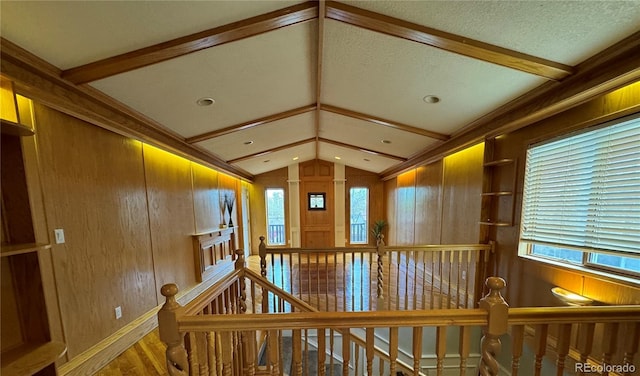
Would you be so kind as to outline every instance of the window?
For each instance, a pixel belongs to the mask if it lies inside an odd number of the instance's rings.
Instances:
[[[360,188],[351,188],[349,192],[350,202],[350,244],[368,244],[368,188],[358,187]]]
[[[286,245],[285,226],[285,198],[284,189],[280,188],[270,188],[266,190],[266,202],[267,224],[267,245]]]
[[[626,119],[621,122],[531,147],[527,152],[520,246],[520,253],[540,259],[554,261],[583,268],[599,269],[636,277],[640,275],[640,118]]]

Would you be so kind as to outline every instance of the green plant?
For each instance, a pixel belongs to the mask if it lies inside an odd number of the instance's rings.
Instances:
[[[387,225],[386,221],[382,219],[378,220],[376,220],[373,224],[371,231],[372,234],[376,240],[380,239],[380,238],[383,233],[384,229]]]

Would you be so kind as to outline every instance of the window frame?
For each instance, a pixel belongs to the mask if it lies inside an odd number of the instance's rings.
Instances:
[[[593,255],[610,255],[627,258],[640,259],[640,253],[636,254],[631,251],[629,253],[621,250],[617,251],[550,243],[522,238],[525,225],[525,218],[526,192],[523,188],[520,229],[518,239],[518,255],[524,258],[582,272],[629,282],[636,285],[640,285],[640,271],[630,270],[593,262]],[[529,145],[527,149],[527,164],[529,150],[535,147],[578,136],[585,133],[599,130],[631,121],[640,122],[640,112],[632,115],[621,118],[576,132],[567,134],[544,141]],[[558,250],[580,251],[582,256],[580,262],[564,258],[534,253],[534,245],[542,245],[554,248]],[[525,162],[525,175],[528,169]],[[522,177],[526,183],[527,177]],[[590,185],[590,191],[594,188]],[[592,219],[589,214],[587,218]]]
[[[285,188],[281,187],[277,187],[266,187],[264,191],[265,207],[265,221],[266,239],[265,239],[267,246],[278,247],[282,247],[288,245],[287,220],[287,192]],[[282,191],[283,199],[283,203],[282,208],[283,214],[282,219],[283,217],[283,243],[271,243],[269,228],[270,224],[269,219],[269,202],[268,195],[269,191]]]
[[[370,188],[366,186],[350,186],[349,189],[349,210],[348,214],[349,222],[349,245],[369,245],[369,232],[368,227],[370,223],[370,194]],[[362,242],[354,242],[352,236],[352,228],[351,217],[352,219],[351,211],[353,203],[351,191],[355,189],[361,189],[366,191],[366,208],[365,227],[364,232],[365,236],[365,240]]]

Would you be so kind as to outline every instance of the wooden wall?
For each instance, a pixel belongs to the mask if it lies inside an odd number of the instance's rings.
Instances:
[[[483,144],[479,144],[449,156],[442,160],[407,172],[385,183],[385,194],[387,198],[387,216],[390,227],[388,244],[402,245],[429,244],[477,243],[479,234],[480,202],[483,168]]]
[[[551,295],[550,289],[556,285],[608,304],[640,304],[640,283],[625,283],[591,273],[575,271],[519,257],[517,250],[518,243],[526,151],[530,144],[552,138],[579,129],[598,124],[640,111],[640,82],[630,86],[600,97],[541,122],[512,133],[499,137],[495,140],[494,159],[517,158],[518,162],[515,208],[515,226],[494,228],[489,236],[497,241],[497,274],[507,280],[507,300],[511,306],[546,306],[559,304]],[[506,204],[497,210],[508,211],[510,207]],[[500,217],[508,216],[509,212],[501,212]],[[512,176],[505,176],[503,180],[509,181]],[[503,174],[510,174],[509,169],[505,169]]]
[[[221,192],[233,192],[239,198],[239,181],[223,174],[173,155],[91,125],[43,106],[35,105],[35,114],[39,158],[48,231],[64,228],[66,243],[54,244],[51,250],[64,339],[68,346],[67,357],[71,359],[161,304],[159,289],[163,283],[177,282],[183,293],[196,286],[191,236],[196,233],[218,228],[221,221],[218,198]],[[122,307],[123,319],[115,320],[114,310],[117,305]],[[236,200],[234,215],[238,212],[241,200]],[[241,224],[236,216],[234,223]]]

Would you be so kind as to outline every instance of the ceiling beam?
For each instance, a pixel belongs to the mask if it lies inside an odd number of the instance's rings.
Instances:
[[[220,158],[186,143],[185,141],[158,124],[114,100],[110,99],[88,86],[78,86],[60,78],[60,70],[0,36],[0,71],[14,82],[17,93],[64,113],[105,129],[158,147],[241,179],[252,181],[254,176],[245,171],[230,165]]]
[[[407,158],[402,157],[386,153],[364,148],[349,144],[324,138],[319,138],[318,141],[334,145],[345,148],[362,152],[387,158],[392,159],[403,162],[407,160]]]
[[[320,104],[320,110],[326,111],[349,117],[369,122],[399,130],[412,133],[439,140],[444,141],[448,140],[450,137],[446,135],[416,127],[389,120],[384,119],[370,115],[326,104]]]
[[[489,138],[514,131],[552,116],[634,82],[640,81],[640,66],[637,61],[640,54],[640,31],[599,53],[576,67],[577,73],[562,82],[549,82],[474,122],[455,135],[448,141],[419,153],[406,161],[382,172],[381,177],[386,180],[390,179],[417,166],[433,162],[453,152]]]
[[[316,104],[309,105],[271,115],[221,129],[208,132],[188,138],[185,141],[190,144],[196,143],[235,132],[250,129],[255,127],[301,114],[315,110],[316,110],[317,106]]]
[[[475,40],[384,15],[359,8],[343,3],[327,1],[327,18],[339,21],[378,32],[438,48],[451,52],[518,70],[553,80],[561,80],[574,73],[573,67]]]
[[[62,77],[75,84],[82,84],[157,63],[205,49],[257,35],[316,18],[318,14],[317,2],[309,1],[264,14],[228,24],[133,51],[62,71]]]
[[[230,164],[236,163],[258,157],[263,156],[279,151],[286,150],[286,149],[306,144],[312,142],[316,141],[315,137],[307,139],[284,145],[273,148],[263,151],[255,153],[241,157],[226,161]]]
[[[316,102],[315,125],[315,137],[316,141],[315,148],[315,156],[318,161],[319,158],[319,148],[320,120],[320,108],[322,88],[322,72],[323,60],[324,38],[324,29],[326,9],[326,5],[325,0],[319,0],[318,19],[318,38],[317,42],[316,83]]]

